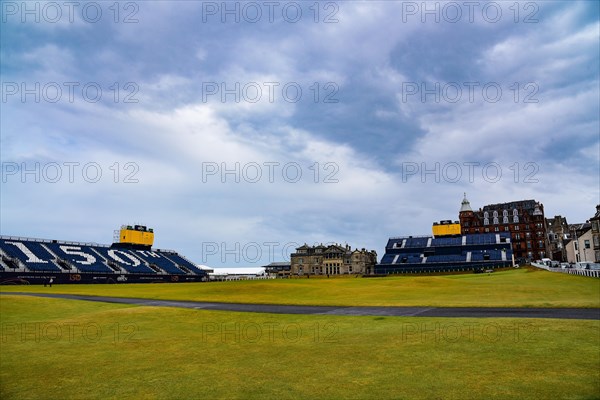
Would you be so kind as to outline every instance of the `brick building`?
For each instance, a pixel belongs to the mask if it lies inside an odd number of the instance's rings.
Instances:
[[[548,257],[548,249],[545,218],[543,205],[535,200],[525,200],[487,205],[477,211],[473,211],[465,194],[459,214],[462,234],[477,233],[510,232],[514,256],[517,261],[525,259],[534,260]]]
[[[374,267],[377,262],[377,255],[375,251],[367,251],[366,249],[358,250],[359,249],[352,250],[350,246],[333,245],[327,246],[322,245],[314,246],[308,246],[306,244],[296,249],[296,252],[291,254],[291,275],[329,275],[352,274],[372,274],[374,271]]]

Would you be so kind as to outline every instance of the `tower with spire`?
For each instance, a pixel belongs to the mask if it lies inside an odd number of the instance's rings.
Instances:
[[[464,197],[461,204],[461,208],[459,214],[459,218],[461,229],[464,233],[468,233],[469,231],[468,227],[474,215],[474,214],[469,201],[466,196],[466,191]]]
[[[465,212],[472,212],[472,211],[469,200],[468,200],[466,196],[466,192],[464,192],[464,197],[462,201],[461,206],[460,213]]]

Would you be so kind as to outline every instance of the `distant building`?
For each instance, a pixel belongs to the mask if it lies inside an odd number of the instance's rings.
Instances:
[[[265,267],[218,267],[213,269],[213,272],[209,274],[209,279],[212,281],[220,281],[243,280],[268,279],[269,278],[265,271]]]
[[[518,260],[527,259],[534,260],[548,257],[546,227],[543,205],[535,200],[525,200],[488,205],[477,211],[473,211],[465,194],[459,214],[459,218],[463,234],[474,233],[490,233],[509,232],[510,234],[514,257]]]
[[[291,268],[291,263],[289,262],[273,262],[263,267],[264,269],[265,267],[265,272],[270,275],[274,275],[283,277],[284,276],[289,276]]]
[[[566,240],[570,239],[569,230],[569,226],[565,217],[559,215],[552,218],[547,218],[546,220],[549,254],[549,258],[556,261],[567,262]]]
[[[600,204],[596,206],[596,212],[594,217],[590,218],[592,238],[595,262],[600,262]]]
[[[571,240],[566,244],[567,260],[569,263],[582,262],[596,262],[595,253],[592,245],[593,239],[592,228],[592,224],[588,222],[584,223],[569,225],[569,228]]]
[[[352,250],[350,246],[332,245],[326,246],[322,245],[314,246],[309,246],[306,244],[296,249],[296,252],[291,254],[291,275],[332,275],[355,274],[372,274],[374,271],[374,267],[377,262],[377,255],[375,251],[367,251],[366,249],[358,250],[359,249]]]
[[[581,223],[568,225],[568,232],[569,239],[565,246],[567,253],[567,258],[568,262],[600,262],[600,205],[596,205],[596,214],[585,223]]]

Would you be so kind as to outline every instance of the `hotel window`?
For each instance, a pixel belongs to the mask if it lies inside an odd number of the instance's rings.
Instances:
[[[489,218],[489,215],[487,211],[485,211],[484,214],[484,218],[487,218],[485,219]]]
[[[514,227],[514,230],[518,231],[519,229],[520,231],[520,227],[518,225]]]
[[[503,219],[503,224],[508,224],[509,222],[508,216],[504,216]]]
[[[520,240],[520,235],[518,232],[516,235],[515,233],[515,238],[516,240]]]
[[[519,220],[518,216],[514,215],[516,216],[513,216],[513,223],[518,223],[519,221]]]
[[[513,216],[517,216],[518,214],[518,210],[517,209],[513,209]]]
[[[507,217],[508,216],[508,212],[509,211],[505,210],[503,212],[503,217]]]
[[[498,223],[499,225],[499,220],[497,216],[496,215],[493,219],[493,224],[497,225]]]
[[[493,217],[498,217],[498,212],[496,211],[493,212]]]
[[[532,246],[530,241],[527,241],[526,244],[528,249],[530,249]]]
[[[499,227],[495,227],[495,232],[499,232]]]
[[[506,231],[509,231],[509,227],[507,226],[506,225],[504,230]]]
[[[539,248],[544,248],[544,243],[543,241],[539,241],[538,244]]]
[[[485,232],[489,232],[489,228],[485,228]]]
[[[484,225],[489,225],[489,218],[485,217],[484,220]]]
[[[590,241],[588,240],[584,240],[584,246],[586,249],[590,249]]]

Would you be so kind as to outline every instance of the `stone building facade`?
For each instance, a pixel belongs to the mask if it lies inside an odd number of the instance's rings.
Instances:
[[[510,232],[514,256],[516,261],[525,260],[536,260],[548,257],[548,243],[546,231],[546,223],[543,205],[535,200],[525,200],[487,205],[477,211],[473,211],[465,194],[459,214],[462,234],[477,233]]]
[[[570,230],[570,236],[571,238],[566,245],[567,256],[567,260],[569,263],[584,262],[595,262],[595,253],[593,247],[593,234],[590,222],[578,224],[573,224],[569,226]]]
[[[559,215],[552,218],[547,218],[546,221],[549,252],[548,257],[555,261],[566,262],[567,260],[566,241],[570,238],[568,222],[565,217]]]
[[[312,246],[304,245],[296,249],[296,252],[291,254],[291,275],[327,275],[362,274],[373,274],[375,265],[377,262],[377,255],[374,250],[358,249],[352,250],[349,245],[342,246],[337,244],[326,246],[322,245]]]
[[[594,253],[595,262],[600,262],[600,205],[596,205],[596,212],[594,217],[590,218],[592,239],[592,242]]]

